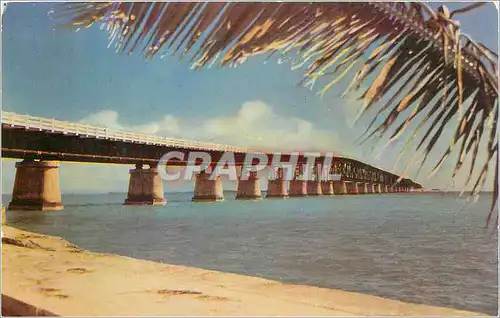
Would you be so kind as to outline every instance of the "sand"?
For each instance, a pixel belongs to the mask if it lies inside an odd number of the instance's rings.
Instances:
[[[265,279],[182,266],[177,266],[109,254],[88,252],[60,238],[22,231],[8,226],[3,226],[2,251],[2,289],[3,309],[5,314],[23,313],[45,315],[50,314],[75,316],[82,315],[112,315],[155,316],[159,315],[240,316],[246,315],[297,316],[312,315],[316,316],[389,315],[404,316],[408,315],[427,316],[458,315],[477,316],[482,314],[453,309],[414,304],[367,295],[323,288],[287,284]]]

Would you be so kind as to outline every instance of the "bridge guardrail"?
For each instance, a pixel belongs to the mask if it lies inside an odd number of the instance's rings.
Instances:
[[[82,123],[75,123],[57,120],[55,119],[45,118],[2,111],[2,123],[12,125],[23,126],[27,128],[52,131],[53,132],[60,132],[64,134],[73,134],[107,139],[111,139],[149,144],[153,144],[181,148],[186,148],[204,150],[229,151],[246,153],[252,151],[248,148],[212,143],[186,140],[152,135],[140,133],[135,133],[95,126]]]
[[[135,133],[95,126],[82,123],[76,123],[63,121],[50,118],[46,118],[20,114],[12,112],[2,111],[1,116],[1,120],[3,124],[13,125],[66,134],[72,134],[107,139],[158,145],[179,148],[183,148],[199,150],[226,151],[245,153],[256,152],[261,152],[263,151],[253,150],[248,148],[212,143],[186,140],[182,139],[171,138],[141,133]],[[343,156],[340,158],[361,162],[360,160]],[[398,176],[379,168],[369,165],[367,165],[373,168],[381,170],[394,176]]]
[[[141,133],[134,133],[100,127],[82,123],[76,123],[58,120],[51,118],[46,118],[20,114],[12,112],[2,111],[2,123],[21,126],[43,130],[49,130],[55,132],[69,133],[78,135],[91,136],[98,138],[111,139],[149,144],[153,144],[181,148],[186,148],[202,150],[228,151],[245,153],[252,152],[262,152],[257,150],[241,147],[205,142],[193,141],[159,136]],[[342,156],[342,158],[360,161],[358,159]]]
[[[261,152],[256,150],[252,150],[248,148],[212,143],[186,140],[139,133],[134,133],[90,125],[82,123],[76,123],[58,120],[50,118],[45,118],[20,114],[12,112],[2,111],[2,122],[6,124],[24,126],[28,128],[32,128],[57,132],[77,134],[78,135],[92,136],[97,138],[112,139],[150,144],[164,145],[174,147],[195,149],[240,152],[246,153],[249,152]]]
[[[32,128],[44,130],[49,130],[55,132],[70,133],[79,135],[92,136],[97,138],[112,139],[150,144],[164,145],[173,147],[206,150],[241,152],[245,153],[250,152],[260,152],[262,151],[252,150],[248,148],[212,143],[186,140],[139,133],[132,133],[114,129],[110,129],[103,127],[99,127],[82,123],[77,123],[62,121],[54,119],[38,117],[29,115],[25,115],[12,112],[2,111],[2,122],[6,124],[24,126],[28,128]]]

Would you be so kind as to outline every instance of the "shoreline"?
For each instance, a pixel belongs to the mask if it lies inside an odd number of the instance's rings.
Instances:
[[[482,313],[410,303],[370,295],[325,288],[288,284],[261,278],[176,265],[172,265],[111,254],[91,252],[80,248],[61,238],[24,231],[8,226],[2,226],[2,311],[9,314],[24,313],[43,315],[49,313],[68,316],[95,315],[159,316],[163,315],[194,316],[355,316],[371,315],[456,316],[489,316]]]

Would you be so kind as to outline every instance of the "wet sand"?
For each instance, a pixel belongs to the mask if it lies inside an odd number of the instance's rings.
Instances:
[[[453,309],[414,304],[373,296],[324,288],[287,284],[265,279],[188,267],[171,265],[110,254],[88,252],[60,238],[23,231],[3,225],[2,252],[2,287],[3,313],[12,315],[25,313],[43,315],[51,314],[72,316],[85,315],[95,315],[104,316],[113,315],[142,316],[183,315],[212,316],[242,316],[246,315],[259,316],[333,316],[395,315],[402,316],[478,316],[483,314]]]

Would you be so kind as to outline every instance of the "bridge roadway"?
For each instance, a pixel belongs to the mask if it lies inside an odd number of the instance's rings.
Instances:
[[[250,153],[265,153],[270,164],[276,154],[271,152],[220,144],[194,141],[121,131],[79,123],[69,122],[2,111],[2,158],[23,159],[16,164],[16,179],[10,208],[44,210],[62,209],[57,168],[59,161],[65,161],[136,165],[135,169],[130,170],[129,192],[125,204],[164,204],[162,182],[157,170],[158,161],[167,152],[176,151],[184,153],[187,160],[189,153],[202,151],[210,153],[213,165],[217,163],[225,152],[234,152],[236,165],[243,165],[245,156]],[[291,180],[289,191],[282,171],[277,171],[278,178],[269,181],[267,197],[282,197],[327,194],[349,194],[399,192],[406,192],[423,187],[419,184],[386,171],[351,158],[336,156],[331,161],[330,173],[341,175],[341,180],[315,180],[308,181]],[[196,178],[194,200],[206,200],[210,201],[222,199],[222,185],[220,179],[210,180],[209,173],[201,173]],[[258,177],[253,173],[249,180],[239,180],[237,198],[261,198]],[[307,163],[307,153],[300,153],[298,157],[296,176],[301,175],[301,167]],[[168,166],[186,166],[186,160],[169,160]],[[289,162],[291,154],[281,153],[280,162]],[[324,163],[325,154],[316,158],[315,167]],[[144,169],[142,165],[148,165],[150,169]]]

